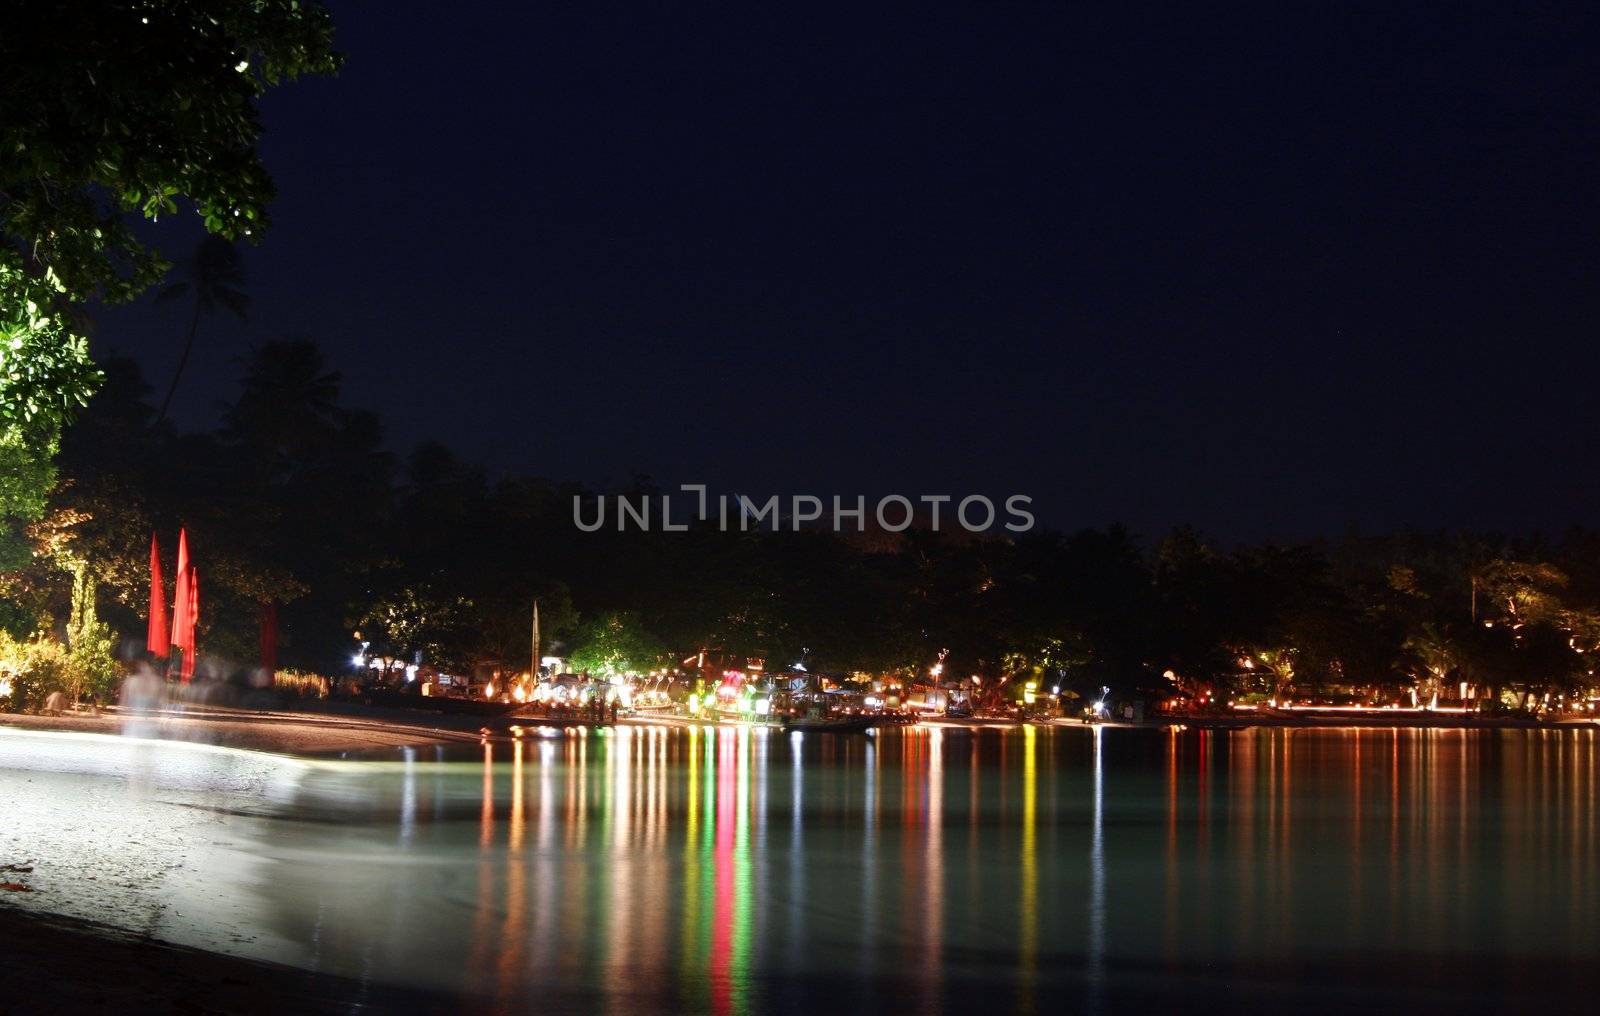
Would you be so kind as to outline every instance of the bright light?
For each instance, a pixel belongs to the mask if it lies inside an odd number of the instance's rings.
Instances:
[[[365,665],[365,657],[363,653],[358,652],[352,656],[352,666],[359,667]]]
[[[758,700],[755,704],[755,713],[758,715],[766,715],[770,714],[771,706],[770,700],[765,698]]]

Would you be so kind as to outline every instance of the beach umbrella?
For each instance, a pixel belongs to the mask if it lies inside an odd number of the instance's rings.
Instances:
[[[261,606],[260,637],[260,664],[269,677],[275,673],[277,664],[278,636],[278,617],[276,604],[272,602],[263,602]]]
[[[156,658],[166,658],[170,652],[169,632],[166,612],[165,593],[157,540],[153,532],[151,546],[149,604],[147,634],[147,651]]]
[[[183,650],[181,672],[191,672],[190,665],[193,654],[192,574],[193,570],[190,565],[186,531],[181,529],[179,541],[175,599],[172,622],[171,646]]]
[[[199,609],[199,586],[197,569],[191,565],[189,572],[189,589],[188,608],[189,616],[186,628],[188,640],[183,657],[181,675],[185,682],[193,678],[197,653],[196,644],[196,632]]]

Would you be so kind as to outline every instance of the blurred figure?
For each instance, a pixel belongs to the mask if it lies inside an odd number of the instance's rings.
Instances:
[[[120,689],[118,699],[120,705],[125,709],[136,711],[152,711],[161,708],[164,689],[164,682],[147,661],[140,661],[124,680]]]

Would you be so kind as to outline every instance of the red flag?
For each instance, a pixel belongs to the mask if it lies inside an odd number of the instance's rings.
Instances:
[[[199,593],[197,569],[191,566],[189,573],[189,618],[187,627],[188,641],[182,664],[182,678],[187,681],[193,678],[197,654],[196,641],[196,631],[198,619],[198,609]]]
[[[147,651],[156,658],[166,658],[170,653],[169,632],[167,622],[164,586],[156,536],[152,534],[150,565],[151,574],[147,634]]]
[[[194,651],[193,613],[192,604],[193,599],[192,588],[193,570],[190,565],[186,531],[181,529],[179,540],[176,591],[172,622],[171,646],[182,650],[183,656],[180,672],[190,671]]]
[[[261,666],[269,676],[275,673],[277,662],[278,624],[276,603],[264,602],[261,606],[260,659]]]

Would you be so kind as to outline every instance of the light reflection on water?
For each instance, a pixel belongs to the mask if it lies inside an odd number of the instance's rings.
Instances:
[[[423,749],[390,762],[293,763],[260,782],[191,778],[197,763],[228,771],[227,753],[187,758],[161,794],[112,767],[58,760],[47,797],[32,798],[11,771],[10,843],[70,840],[74,794],[111,816],[198,804],[216,818],[182,870],[151,889],[217,925],[158,923],[156,933],[370,981],[465,993],[499,1008],[669,1009],[734,1014],[775,1008],[926,1011],[974,1006],[1107,1011],[1126,1003],[1242,1001],[1322,1010],[1406,990],[1425,1002],[1491,1010],[1534,995],[1567,1002],[1595,988],[1591,968],[1600,955],[1595,731],[1538,731],[950,729],[887,730],[876,737],[799,736],[736,728],[620,727],[606,734],[535,737],[448,754]],[[23,765],[16,738],[0,738],[0,766]],[[100,891],[62,876],[61,898]]]

